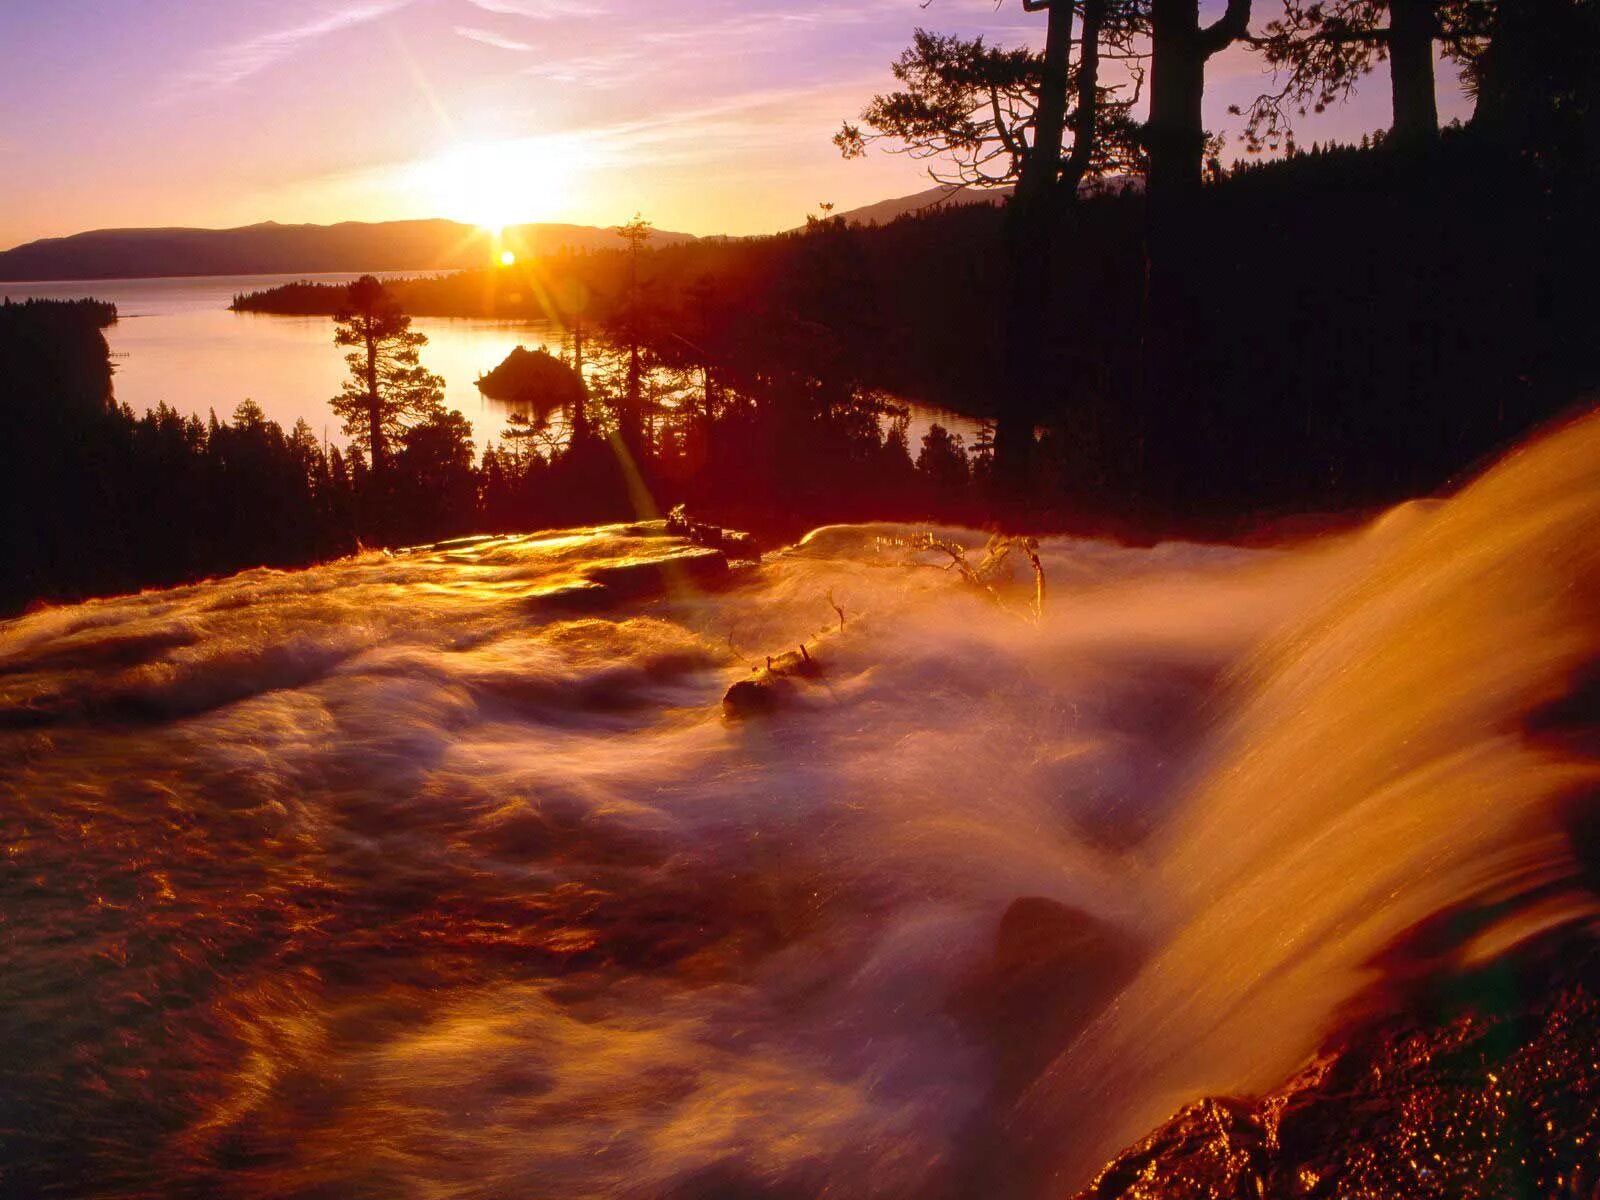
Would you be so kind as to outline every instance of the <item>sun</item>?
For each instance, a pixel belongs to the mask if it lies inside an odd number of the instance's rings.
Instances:
[[[548,219],[565,206],[573,163],[555,139],[529,139],[460,145],[415,165],[409,185],[426,196],[437,215],[477,225],[496,233],[508,225]]]
[[[516,260],[516,255],[511,249],[503,249],[499,255],[499,264],[504,267],[509,267],[515,264]]]

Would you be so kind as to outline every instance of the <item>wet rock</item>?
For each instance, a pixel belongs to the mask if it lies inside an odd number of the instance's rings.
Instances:
[[[1249,1103],[1223,1098],[1209,1098],[1187,1107],[1143,1142],[1123,1154],[1104,1171],[1084,1197],[1118,1197],[1127,1200],[1257,1200],[1264,1195],[1263,1175],[1268,1169],[1270,1140],[1259,1113]]]
[[[632,598],[642,595],[666,592],[676,585],[687,583],[702,585],[720,582],[728,575],[727,557],[719,551],[702,547],[694,547],[666,557],[638,559],[595,566],[584,572],[588,582],[607,588],[615,597]]]
[[[1591,941],[1559,933],[1484,967],[1448,974],[1418,987],[1393,1015],[1368,1020],[1331,1040],[1314,1063],[1273,1093],[1257,1099],[1212,1098],[1190,1106],[1109,1165],[1078,1200],[1198,1200],[1202,1197],[1359,1197],[1363,1200],[1489,1200],[1502,1197],[1600,1198],[1600,953]]]
[[[611,590],[597,583],[584,580],[541,590],[526,598],[526,605],[532,611],[578,612],[583,613],[601,611],[617,599]]]
[[[732,559],[749,560],[759,559],[759,549],[753,536],[748,533],[692,520],[682,504],[672,510],[665,522],[665,533],[685,538],[695,544],[720,551]]]
[[[1000,920],[990,961],[958,990],[952,1002],[953,1012],[994,1046],[999,1067],[999,1089],[1003,1097],[1013,1097],[1062,1051],[1070,1039],[1131,975],[1139,960],[1138,948],[1125,934],[1097,918],[1044,897],[1023,897],[1011,902]]]

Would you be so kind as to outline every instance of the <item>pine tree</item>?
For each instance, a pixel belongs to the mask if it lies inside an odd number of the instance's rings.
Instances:
[[[335,345],[356,348],[345,357],[351,372],[340,393],[329,404],[344,421],[344,432],[369,455],[373,476],[382,477],[390,466],[390,445],[413,425],[443,416],[443,379],[420,366],[419,350],[428,339],[410,328],[411,321],[380,282],[369,274],[349,286],[346,304],[336,316]]]

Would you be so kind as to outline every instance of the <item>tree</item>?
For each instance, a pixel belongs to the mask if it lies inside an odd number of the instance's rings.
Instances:
[[[1285,81],[1277,91],[1259,96],[1249,109],[1246,139],[1252,149],[1292,137],[1292,119],[1345,100],[1379,61],[1389,63],[1392,104],[1392,137],[1403,143],[1420,143],[1434,137],[1438,128],[1434,59],[1434,42],[1442,40],[1447,56],[1469,59],[1488,28],[1495,0],[1284,0],[1284,15],[1270,23],[1257,43],[1267,61]]]
[[[1135,68],[1133,96],[1119,97],[1120,88],[1101,86],[1099,69],[1103,43],[1125,50],[1134,34],[1136,6],[1117,0],[1021,0],[1024,12],[1048,14],[1044,51],[989,46],[981,37],[970,40],[916,29],[912,44],[890,68],[903,89],[874,97],[861,116],[870,133],[847,121],[833,140],[847,158],[861,156],[871,141],[890,138],[899,152],[935,163],[929,170],[934,180],[960,187],[1014,185],[1007,223],[1008,295],[1001,323],[1002,352],[996,442],[997,476],[1017,491],[1027,487],[1033,435],[1048,384],[1046,363],[1054,235],[1059,209],[1073,200],[1084,178],[1136,166],[1139,157],[1130,114],[1142,76]],[[1072,23],[1081,6],[1083,30],[1075,44]]]
[[[1200,265],[1206,236],[1196,211],[1209,139],[1202,120],[1206,65],[1213,56],[1247,35],[1252,0],[1228,0],[1223,13],[1209,25],[1199,23],[1199,0],[1150,0],[1151,98],[1144,138],[1148,153],[1145,301],[1142,324],[1142,357],[1135,445],[1153,487],[1167,487],[1193,466],[1197,431],[1204,426],[1198,365],[1207,351],[1207,293],[1215,284]]]
[[[1600,162],[1600,74],[1595,65],[1596,46],[1600,44],[1600,0],[1530,0],[1526,3],[1496,3],[1481,21],[1480,37],[1461,46],[1464,84],[1476,101],[1472,127],[1500,144],[1566,172],[1591,173]]]
[[[404,525],[410,536],[438,537],[455,535],[471,530],[476,514],[477,483],[472,427],[461,413],[440,408],[425,420],[407,428],[400,437],[394,468],[399,483],[398,498]]]
[[[970,475],[970,467],[960,434],[952,434],[941,424],[933,423],[921,439],[921,446],[916,461],[916,470],[925,478],[937,499],[942,503],[948,503],[959,498],[966,486]]]
[[[349,286],[345,304],[336,315],[335,345],[355,347],[346,357],[351,376],[329,404],[344,421],[344,432],[368,453],[374,478],[382,478],[389,467],[390,445],[412,424],[436,419],[442,414],[443,380],[420,366],[418,351],[428,339],[410,328],[411,318],[403,313],[382,283],[368,274]]]
[[[1203,118],[1205,68],[1210,58],[1247,35],[1252,6],[1251,0],[1228,0],[1224,12],[1211,25],[1200,25],[1198,0],[1150,0],[1151,88],[1149,116],[1144,139],[1149,155],[1148,195],[1154,220],[1160,221],[1201,186],[1207,141]]]
[[[1098,76],[1102,40],[1125,52],[1132,35],[1129,6],[1114,0],[1086,0],[1078,61],[1070,60],[1074,5],[1025,0],[1025,11],[1050,11],[1045,50],[996,47],[980,37],[970,39],[915,29],[912,44],[890,67],[902,90],[876,95],[863,111],[860,125],[846,121],[833,140],[847,159],[863,156],[872,143],[890,141],[889,151],[929,163],[928,173],[936,182],[957,188],[1019,186],[1026,176],[1035,187],[1063,183],[1072,191],[1085,178],[1138,169],[1139,150],[1130,111],[1137,101],[1141,72],[1134,70],[1132,95],[1121,96],[1123,85],[1102,87]],[[1062,154],[1068,132],[1073,134],[1070,153]]]
[[[629,355],[623,411],[618,414],[618,433],[626,445],[636,448],[641,444],[642,403],[641,388],[642,373],[641,350],[642,332],[638,270],[640,253],[653,234],[652,224],[637,213],[631,221],[617,228],[617,233],[628,245],[629,262],[628,299],[624,329]]]

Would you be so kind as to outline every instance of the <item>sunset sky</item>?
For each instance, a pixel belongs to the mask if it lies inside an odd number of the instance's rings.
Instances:
[[[322,222],[440,216],[483,222],[551,220],[610,225],[640,210],[660,227],[702,234],[767,232],[799,224],[823,200],[846,208],[929,186],[920,165],[876,153],[866,162],[841,162],[828,138],[889,80],[887,66],[917,26],[987,35],[1011,45],[1040,35],[1043,17],[1025,14],[1018,0],[822,0],[247,0],[201,4],[186,0],[3,0],[0,23],[0,246],[97,227],[147,225],[231,226],[263,220]],[[1237,50],[1213,61],[1207,113],[1212,128],[1238,131],[1225,106],[1257,94],[1263,83],[1257,59]],[[1307,128],[1307,136],[1351,136],[1386,125],[1387,79],[1379,75],[1356,103]],[[1468,112],[1452,83],[1440,92],[1445,119]],[[1262,20],[1278,5],[1257,3]]]

